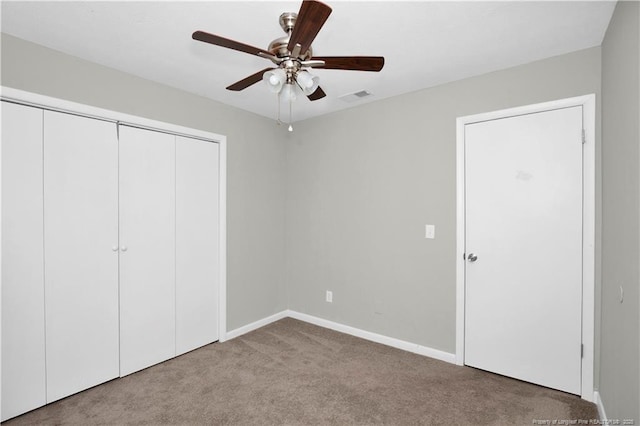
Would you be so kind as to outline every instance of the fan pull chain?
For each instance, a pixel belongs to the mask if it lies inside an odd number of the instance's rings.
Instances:
[[[289,124],[288,131],[291,132],[293,131],[292,122],[292,101],[290,98],[289,103]]]
[[[281,119],[280,118],[281,112],[280,114],[281,104],[280,93],[279,91],[276,95],[277,103],[277,125],[281,125],[282,123]]]

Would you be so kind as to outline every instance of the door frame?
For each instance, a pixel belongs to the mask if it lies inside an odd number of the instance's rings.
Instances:
[[[583,150],[583,226],[582,257],[583,261],[582,304],[582,332],[583,354],[581,369],[581,398],[594,402],[595,311],[595,155],[596,151],[595,114],[596,105],[595,94],[581,96],[512,108],[461,117],[457,118],[456,163],[456,294],[456,348],[455,359],[457,365],[464,365],[465,319],[465,263],[464,259],[466,235],[465,224],[465,126],[469,124],[577,106],[583,106],[584,145]]]
[[[3,86],[0,86],[0,99],[6,101],[39,108],[82,116],[125,125],[208,141],[219,145],[219,242],[218,246],[219,252],[218,327],[218,341],[223,342],[227,340],[226,318],[227,300],[227,217],[227,137],[223,135],[132,115],[57,98]]]

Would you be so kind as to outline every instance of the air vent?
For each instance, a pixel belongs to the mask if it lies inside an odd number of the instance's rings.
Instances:
[[[353,102],[358,101],[364,98],[368,97],[372,95],[369,91],[365,90],[361,90],[350,94],[343,95],[338,98],[346,102]]]

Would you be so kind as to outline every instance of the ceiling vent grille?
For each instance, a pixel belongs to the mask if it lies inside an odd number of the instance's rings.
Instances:
[[[361,90],[353,93],[340,96],[339,99],[340,99],[346,102],[354,102],[363,99],[372,95],[372,93],[366,90]]]

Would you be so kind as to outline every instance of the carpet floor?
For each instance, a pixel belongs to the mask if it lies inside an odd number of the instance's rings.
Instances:
[[[539,421],[597,419],[596,406],[576,396],[467,367],[461,367],[374,343],[292,319],[287,318],[227,342],[212,344],[139,372],[84,391],[6,422],[7,426],[46,424],[92,425],[97,424],[177,424],[291,425],[344,424],[370,425],[374,424],[407,425],[425,424],[486,425],[535,424]]]

